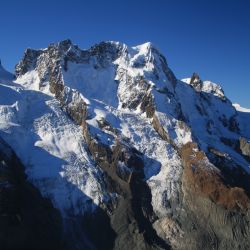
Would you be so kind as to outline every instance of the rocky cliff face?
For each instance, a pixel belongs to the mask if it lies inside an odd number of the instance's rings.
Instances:
[[[0,241],[1,249],[61,249],[66,249],[66,243],[63,239],[63,230],[61,217],[58,211],[54,208],[49,200],[42,197],[37,189],[27,181],[24,172],[24,168],[12,149],[0,138]]]
[[[48,197],[61,212],[67,244],[72,249],[175,249],[248,249],[250,244],[249,237],[249,211],[250,203],[248,137],[250,133],[238,113],[226,97],[221,87],[208,81],[202,81],[198,75],[194,74],[191,79],[178,80],[170,69],[164,56],[150,43],[130,48],[118,42],[103,42],[94,46],[88,50],[82,50],[67,39],[42,50],[27,50],[23,58],[16,66],[17,81],[5,85],[3,80],[2,91],[17,96],[0,102],[0,114],[4,124],[1,128],[1,135],[13,148],[22,161],[30,180],[40,191],[44,197]],[[23,134],[28,131],[31,139],[20,142]],[[50,160],[45,162],[43,157]]]

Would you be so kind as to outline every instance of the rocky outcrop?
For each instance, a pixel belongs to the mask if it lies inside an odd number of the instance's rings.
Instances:
[[[250,157],[250,142],[244,138],[242,137],[239,139],[240,143],[240,148],[243,155]]]
[[[24,54],[24,56],[22,60],[17,64],[15,68],[16,70],[15,72],[17,77],[18,77],[25,74],[26,73],[30,70],[35,68],[37,65],[37,59],[42,53],[43,52],[39,50],[27,49]]]
[[[222,205],[224,208],[233,210],[235,209],[239,209],[243,211],[250,209],[250,200],[243,188],[235,187],[230,187],[226,186],[225,182],[221,174],[215,166],[211,165],[206,157],[204,153],[198,150],[197,146],[190,144],[186,144],[181,150],[181,154],[184,164],[184,178],[187,178],[189,182],[189,188],[194,192],[200,195],[204,195],[205,197],[209,197],[214,203]]]
[[[118,193],[118,198],[116,204],[113,204],[110,211],[111,224],[116,234],[114,249],[148,249],[161,248],[168,249],[169,247],[166,242],[162,241],[156,233],[152,226],[152,224],[156,219],[151,203],[151,193],[147,184],[144,180],[144,164],[141,158],[141,153],[134,148],[128,145],[117,137],[115,145],[111,148],[104,144],[97,141],[90,132],[87,122],[84,119],[82,124],[84,136],[94,160],[98,163],[107,175],[108,185],[110,191]]]
[[[190,81],[190,85],[194,87],[197,91],[201,91],[202,87],[202,80],[201,80],[199,75],[197,73],[193,73],[193,74]]]
[[[219,170],[208,161],[204,153],[200,151],[195,144],[190,143],[183,146],[179,153],[183,161],[184,169],[182,179],[182,196],[180,207],[182,208],[175,211],[172,217],[162,221],[161,229],[160,233],[164,236],[174,235],[175,240],[173,243],[174,249],[248,249],[250,244],[249,239],[249,235],[250,217],[249,212],[250,200],[243,188],[227,186]],[[172,231],[170,228],[172,225]]]
[[[176,147],[175,144],[161,124],[157,116],[158,115],[154,115],[152,123],[153,126],[156,131],[162,139],[168,142],[175,147]]]

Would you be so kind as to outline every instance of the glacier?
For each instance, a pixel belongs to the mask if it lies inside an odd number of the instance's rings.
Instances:
[[[226,188],[232,192],[239,187],[248,191],[248,176],[250,169],[248,146],[250,135],[249,125],[250,111],[230,102],[220,85],[208,81],[202,81],[196,73],[190,78],[179,80],[170,69],[165,58],[151,42],[132,47],[119,42],[103,42],[94,46],[87,50],[82,50],[68,39],[59,43],[51,44],[45,49],[37,50],[27,49],[22,60],[17,64],[15,75],[8,72],[0,64],[0,137],[10,145],[24,165],[28,180],[59,210],[65,220],[93,213],[100,207],[111,217],[111,225],[118,236],[114,245],[114,249],[125,249],[130,246],[134,249],[165,249],[170,246],[176,249],[183,249],[189,239],[182,235],[188,235],[190,228],[185,228],[184,224],[191,225],[188,219],[189,209],[194,211],[193,198],[186,169],[189,162],[183,152],[192,144],[192,154],[189,158],[203,157],[201,161],[206,173],[216,175],[215,179],[226,178],[231,180],[226,184],[218,184],[220,188],[204,199],[204,190],[199,201],[213,207],[219,202],[220,192]],[[116,223],[118,213],[131,218],[119,227]],[[190,240],[190,249],[200,249],[196,238],[202,231],[193,235],[194,242]],[[228,241],[224,246],[239,246],[240,240],[235,243]],[[246,204],[233,198],[233,203],[242,207]],[[193,174],[196,175],[196,166],[191,165]],[[222,205],[227,206],[227,201],[223,200]],[[247,179],[241,182],[242,175]],[[141,239],[135,244],[137,236]],[[167,244],[160,243],[162,238]],[[246,194],[242,190],[244,201]],[[222,236],[222,243],[227,241]],[[202,226],[197,222],[197,228]],[[191,212],[190,218],[195,215]]]

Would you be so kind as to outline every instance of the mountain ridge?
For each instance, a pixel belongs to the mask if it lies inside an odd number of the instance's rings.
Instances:
[[[1,92],[16,98],[8,98],[0,104],[1,129],[0,136],[9,143],[22,162],[29,179],[45,197],[49,197],[53,205],[60,210],[66,224],[68,238],[72,241],[73,234],[83,235],[72,242],[72,249],[81,249],[88,241],[92,247],[100,249],[95,234],[96,226],[83,223],[90,220],[94,223],[100,207],[108,217],[102,213],[101,218],[106,223],[109,242],[106,249],[195,249],[206,248],[225,249],[250,246],[247,237],[249,233],[249,164],[250,150],[249,145],[250,132],[247,126],[249,119],[248,113],[240,114],[225,95],[221,87],[213,83],[201,80],[195,73],[189,83],[178,80],[167,64],[166,58],[150,43],[130,48],[124,44],[117,42],[103,42],[92,47],[88,50],[82,50],[68,39],[55,44],[50,44],[47,49],[38,50],[26,49],[23,59],[16,66],[16,80],[12,83],[1,84]],[[77,217],[82,217],[83,226],[74,222]],[[210,217],[208,229],[205,222],[207,217]]]

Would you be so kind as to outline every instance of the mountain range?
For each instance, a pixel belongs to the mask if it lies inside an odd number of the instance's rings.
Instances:
[[[68,39],[39,50],[27,49],[15,68],[15,74],[7,72],[0,63],[0,243],[3,249],[68,249],[72,250],[93,249],[173,249],[181,250],[250,249],[250,111],[232,103],[219,85],[210,81],[203,81],[196,72],[189,78],[179,80],[169,67],[166,59],[152,43],[131,47],[119,42],[102,42],[86,50],[80,48]]]

